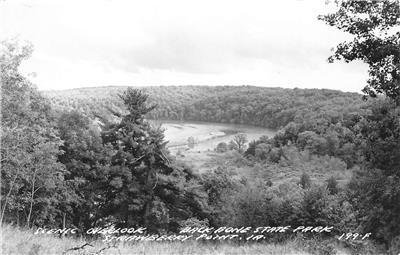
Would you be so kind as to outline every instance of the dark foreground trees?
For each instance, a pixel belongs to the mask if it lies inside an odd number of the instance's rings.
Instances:
[[[260,88],[244,87],[231,94],[221,91],[212,97],[205,96],[199,101],[175,105],[172,109],[162,108],[152,116],[191,119],[200,114],[202,120],[238,123],[250,121],[254,124],[268,126],[269,120],[274,119],[272,127],[287,126],[273,138],[264,137],[250,144],[246,154],[249,159],[240,158],[243,166],[260,164],[263,177],[256,181],[232,175],[229,169],[221,168],[201,178],[192,173],[187,167],[178,165],[169,159],[162,131],[151,126],[143,117],[152,115],[154,106],[148,104],[148,96],[140,90],[128,90],[119,98],[126,112],[103,123],[83,116],[78,103],[78,111],[62,113],[55,122],[48,104],[18,71],[17,66],[29,52],[29,47],[17,52],[12,44],[5,44],[7,51],[1,56],[2,86],[2,145],[1,152],[2,174],[2,219],[26,225],[73,226],[84,229],[109,224],[128,226],[146,226],[152,231],[176,231],[180,226],[193,222],[208,222],[212,225],[274,225],[284,223],[290,225],[333,225],[342,232],[351,232],[360,227],[362,232],[373,232],[373,238],[394,247],[399,238],[400,210],[399,206],[400,128],[398,99],[398,33],[378,35],[374,32],[385,32],[398,23],[398,3],[394,1],[341,2],[338,13],[324,17],[328,23],[355,34],[355,42],[341,44],[335,55],[348,61],[362,59],[370,65],[371,79],[365,92],[372,96],[381,93],[387,96],[371,107],[352,103],[357,95],[348,96],[332,91],[292,90],[290,96],[282,96],[288,91],[268,90],[260,96]],[[271,183],[271,173],[308,163],[303,168],[309,167],[312,162],[326,163],[321,166],[334,165],[328,169],[360,167],[349,185],[338,185],[333,179],[322,185],[304,175],[301,185],[289,181],[279,184]],[[246,139],[238,139],[234,146],[241,151]],[[218,151],[225,151],[227,144],[220,144]],[[314,103],[314,97],[323,99]],[[223,92],[229,96],[222,100]]]
[[[400,57],[400,4],[398,0],[388,0],[384,1],[340,1],[338,12],[320,18],[329,24],[355,36],[353,41],[341,43],[337,47],[334,55],[331,59],[343,59],[347,62],[360,59],[369,65],[369,77],[368,84],[362,91],[373,98],[382,93],[386,97],[374,104],[371,114],[366,115],[360,123],[360,129],[362,140],[365,144],[364,153],[366,161],[362,170],[355,175],[350,187],[354,196],[354,201],[358,201],[358,217],[366,231],[374,232],[377,238],[384,242],[389,246],[396,246],[400,247],[399,243],[395,244],[400,238],[400,189]]]
[[[338,12],[320,17],[326,23],[354,36],[352,41],[342,43],[337,46],[334,55],[328,60],[342,59],[348,62],[355,60],[360,60],[368,64],[369,68],[369,76],[368,84],[362,91],[370,96],[375,97],[379,94],[383,94],[400,104],[400,40],[400,33],[398,29],[400,25],[400,6],[398,0],[386,0],[384,1],[340,1]]]
[[[206,215],[206,194],[198,184],[199,180],[189,169],[175,165],[169,158],[168,152],[165,147],[164,135],[161,129],[152,127],[143,117],[155,107],[147,105],[147,95],[139,90],[129,89],[120,96],[129,111],[116,122],[103,127],[76,112],[65,113],[59,118],[58,127],[62,138],[65,142],[62,149],[66,152],[59,157],[69,172],[66,177],[69,185],[75,193],[76,200],[69,205],[70,220],[74,225],[85,229],[110,223],[122,226],[145,226],[152,232],[165,231],[177,231],[182,221],[192,217],[203,219]]]
[[[30,45],[20,45],[14,42],[1,42],[2,49],[0,57],[1,77],[1,189],[1,220],[14,221],[29,227],[35,224],[54,223],[62,218],[62,212],[59,205],[64,201],[68,200],[69,194],[64,182],[65,167],[57,159],[62,152],[59,148],[61,141],[53,124],[54,119],[48,102],[39,93],[25,77],[20,74],[19,69],[22,60],[30,56],[31,50]]]
[[[111,145],[114,151],[111,162],[107,191],[105,195],[107,203],[103,205],[105,212],[116,218],[117,222],[127,224],[139,224],[147,227],[154,231],[164,229],[177,230],[180,221],[194,216],[204,218],[204,209],[202,205],[203,194],[197,183],[198,179],[187,169],[175,166],[168,157],[168,151],[166,150],[163,132],[158,128],[154,128],[144,118],[145,114],[154,109],[155,105],[147,106],[148,96],[139,90],[129,89],[120,96],[129,111],[118,124],[114,124],[107,128],[102,134],[103,143]]]
[[[350,185],[350,189],[353,193],[353,198],[358,202],[359,218],[366,231],[374,232],[377,238],[389,245],[400,236],[400,231],[398,227],[400,224],[400,121],[400,108],[388,100],[379,102],[375,105],[372,114],[366,117],[363,123],[362,135],[366,145],[364,153],[366,160],[362,170],[356,172]]]
[[[109,124],[87,118],[77,111],[59,112],[60,116],[55,116],[47,101],[19,71],[20,62],[29,56],[32,49],[28,46],[20,46],[14,42],[2,42],[1,62],[1,87],[2,93],[1,118],[1,221],[14,222],[21,226],[74,227],[82,229],[109,224],[121,224],[125,226],[145,226],[151,231],[176,231],[182,222],[193,216],[203,220],[207,215],[207,194],[199,183],[199,178],[187,168],[171,162],[165,144],[163,133],[160,129],[154,128],[144,119],[144,115],[153,110],[155,106],[147,106],[147,95],[138,90],[129,89],[120,96],[128,112],[124,115],[116,117],[117,122]]]

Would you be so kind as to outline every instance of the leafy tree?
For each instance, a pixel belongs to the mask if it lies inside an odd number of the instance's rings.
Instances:
[[[219,167],[216,170],[208,172],[202,175],[202,184],[208,196],[208,204],[210,208],[210,225],[215,226],[228,225],[232,223],[232,217],[234,208],[232,207],[233,197],[235,193],[239,190],[241,186],[239,182],[235,179],[233,174],[225,168]]]
[[[400,109],[391,102],[378,102],[371,115],[366,118],[362,123],[361,129],[364,140],[366,144],[365,149],[365,157],[367,161],[361,170],[355,173],[350,188],[353,192],[355,200],[359,201],[357,205],[359,209],[361,222],[366,231],[375,231],[377,239],[389,245],[400,233],[397,227],[400,223],[400,192],[398,188],[400,183],[400,153]]]
[[[298,137],[297,143],[301,149],[306,149],[310,150],[311,153],[316,154],[323,155],[327,153],[327,140],[313,131],[306,131],[301,133],[300,133]]]
[[[337,47],[334,55],[330,59],[343,59],[347,62],[360,59],[369,65],[369,77],[368,84],[362,91],[373,98],[382,93],[388,98],[383,102],[378,101],[372,108],[372,114],[366,114],[365,118],[358,124],[365,147],[364,153],[367,161],[363,166],[362,170],[355,174],[350,187],[353,192],[353,199],[356,201],[362,225],[366,231],[375,231],[377,239],[384,242],[388,245],[400,235],[398,228],[400,221],[400,211],[399,174],[400,156],[399,152],[400,144],[400,117],[399,113],[400,97],[400,33],[398,29],[400,22],[400,4],[398,0],[389,1],[339,1],[339,9],[335,13],[319,17],[328,24],[355,35],[353,41],[341,43]]]
[[[400,105],[400,33],[397,28],[400,24],[400,5],[398,0],[388,0],[384,1],[339,1],[339,9],[334,13],[318,17],[328,24],[353,35],[354,37],[353,41],[340,43],[336,48],[334,55],[329,58],[331,62],[335,59],[342,59],[348,62],[355,60],[361,60],[368,64],[370,77],[367,85],[362,91],[368,95],[374,97],[381,93],[395,100]]]
[[[115,153],[110,146],[103,145],[99,128],[91,123],[89,119],[76,111],[62,113],[59,118],[57,125],[60,135],[64,142],[61,148],[65,153],[59,156],[59,161],[64,164],[68,172],[65,177],[66,183],[74,194],[73,198],[65,207],[67,223],[71,223],[76,227],[86,229],[93,227],[103,216],[101,209],[103,204],[106,203],[104,196],[104,187],[107,182],[107,177],[109,173],[112,156]]]
[[[233,139],[231,140],[230,145],[231,149],[237,150],[239,152],[244,152],[244,151],[246,144],[248,141],[246,134],[242,133],[235,135]]]
[[[327,189],[322,186],[314,186],[304,192],[305,193],[302,202],[300,214],[299,221],[302,225],[330,226],[334,226],[335,230],[333,231],[342,230],[342,232],[344,227],[342,223],[342,219],[347,215],[344,214],[346,211],[342,202],[338,197],[329,194]]]
[[[215,147],[216,152],[223,153],[227,151],[228,151],[228,144],[224,142],[220,142],[220,144],[219,142],[216,148]]]
[[[399,168],[400,170],[400,107],[396,107],[393,103],[384,101],[382,102],[377,102],[374,106],[370,115],[366,116],[364,120],[360,124],[361,129],[360,131],[363,138],[366,143],[365,149],[365,157],[371,167],[374,167],[383,170],[388,176],[393,174],[400,175]]]
[[[260,159],[263,160],[265,160],[269,158],[270,153],[272,149],[272,146],[269,144],[263,143],[261,143],[257,145],[255,149],[255,156]]]
[[[257,183],[252,183],[245,186],[236,194],[234,199],[235,221],[235,225],[240,226],[249,226],[256,227],[261,225],[264,226],[273,226],[278,224],[278,212],[279,206],[276,200],[274,200],[271,192],[267,192],[269,187],[264,185],[264,183],[260,182],[255,182]]]
[[[60,202],[68,199],[69,193],[64,184],[65,168],[56,160],[61,153],[59,149],[61,142],[56,131],[53,127],[53,118],[49,103],[43,98],[26,77],[19,72],[20,63],[31,55],[32,49],[29,45],[21,46],[17,41],[6,41],[1,43],[2,50],[0,56],[2,100],[1,105],[1,136],[2,140],[1,153],[1,191],[2,197],[1,220],[15,221],[20,224],[24,223],[28,227],[37,224],[45,224],[54,225],[60,218],[62,213],[59,209]]]

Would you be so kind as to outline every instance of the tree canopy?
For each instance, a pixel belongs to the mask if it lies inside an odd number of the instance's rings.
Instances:
[[[334,13],[319,17],[328,24],[353,35],[354,37],[353,41],[345,42],[338,45],[335,50],[334,55],[329,58],[330,62],[336,59],[342,59],[348,62],[356,60],[360,60],[368,64],[369,68],[369,78],[368,83],[362,91],[370,96],[375,97],[379,94],[383,94],[395,100],[400,105],[400,33],[399,29],[400,23],[400,5],[398,0],[387,0],[383,1],[339,1],[339,9]]]

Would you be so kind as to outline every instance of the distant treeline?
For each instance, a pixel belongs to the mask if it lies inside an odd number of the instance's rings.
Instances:
[[[273,141],[268,142],[272,147],[265,145],[265,138],[254,143],[251,141],[247,155],[256,155],[256,147],[259,158],[268,158],[275,162],[279,162],[281,155],[279,147],[289,144],[294,144],[301,149],[306,149],[317,155],[325,155],[337,157],[345,163],[348,169],[364,160],[360,152],[362,143],[358,141],[358,127],[361,117],[371,112],[372,106],[371,102],[364,102],[360,94],[323,89],[290,89],[247,86],[222,86],[218,87],[206,86],[160,86],[156,87],[143,87],[142,90],[149,94],[149,101],[158,106],[146,115],[150,119],[160,119],[215,122],[241,124],[249,124],[271,128],[281,129]],[[77,110],[90,118],[98,117],[102,119],[109,120],[126,111],[118,95],[124,91],[127,87],[98,87],[46,92],[45,93],[52,103],[54,108],[58,108],[62,111],[69,110]]]
[[[360,94],[324,89],[296,89],[271,88],[248,86],[217,86],[213,87],[203,86],[158,86],[140,88],[150,96],[149,101],[159,106],[146,116],[151,119],[159,119],[214,122],[240,124],[247,124],[271,128],[280,128],[291,122],[301,121],[305,119],[320,119],[327,122],[337,122],[357,113],[364,112],[367,105],[363,102]],[[99,117],[108,119],[114,116],[113,112],[122,113],[125,109],[118,95],[128,87],[97,87],[93,88],[85,88],[57,91],[44,91],[45,96],[49,98],[54,108],[62,110],[77,110],[90,118]]]

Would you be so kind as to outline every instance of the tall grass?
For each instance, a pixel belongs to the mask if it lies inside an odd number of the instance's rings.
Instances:
[[[89,241],[83,238],[61,237],[50,235],[35,235],[33,230],[20,229],[9,225],[3,225],[1,229],[2,240],[1,245],[2,255],[13,254],[17,255],[24,254],[34,255],[61,254],[69,255],[76,254],[114,254],[118,255],[129,254],[153,254],[157,255],[180,254],[213,254],[217,255],[224,254],[250,255],[257,254],[310,254],[305,251],[294,241],[290,241],[284,244],[275,244],[253,243],[238,244],[223,242],[198,242],[194,241],[180,242],[133,242],[108,244],[104,243],[100,240]]]

